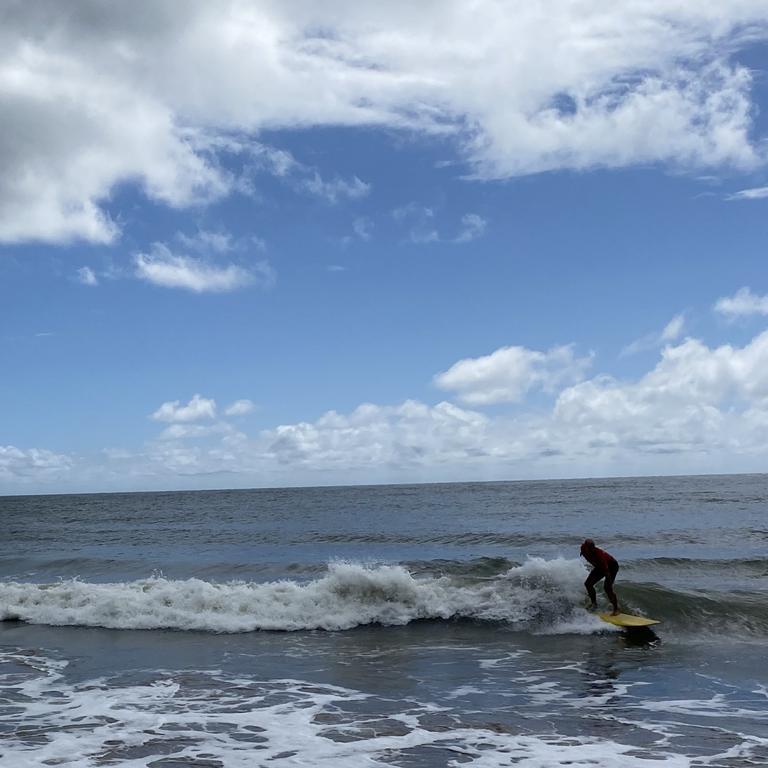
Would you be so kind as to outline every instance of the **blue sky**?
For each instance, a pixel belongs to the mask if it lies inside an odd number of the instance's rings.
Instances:
[[[2,34],[0,104],[7,127],[0,142],[0,365],[0,493],[486,479],[765,470],[768,440],[768,300],[764,250],[768,194],[765,144],[767,3],[733,1],[708,10],[693,2],[607,10],[585,2],[575,25],[571,3],[531,4],[525,13],[499,2],[393,3],[385,16],[375,4],[226,1],[217,8],[191,1],[180,18],[175,3],[137,3],[134,13],[84,0],[68,4],[10,5]]]

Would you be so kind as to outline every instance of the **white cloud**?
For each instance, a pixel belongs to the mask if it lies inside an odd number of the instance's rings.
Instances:
[[[346,414],[330,411],[313,421],[284,424],[252,437],[233,432],[211,441],[209,433],[196,443],[163,440],[150,454],[157,471],[188,476],[220,471],[266,483],[345,482],[383,480],[570,476],[607,474],[732,471],[758,470],[768,457],[764,436],[768,423],[768,331],[741,348],[726,345],[711,348],[694,338],[664,349],[656,366],[638,380],[623,382],[602,374],[571,385],[567,380],[552,381],[553,406],[488,415],[447,402],[431,405],[411,400],[395,405],[364,404]],[[528,382],[512,384],[517,398]]]
[[[333,204],[344,198],[351,199],[359,199],[369,194],[371,186],[355,176],[349,181],[338,178],[328,181],[324,180],[317,172],[300,183],[300,188]]]
[[[532,388],[539,388],[550,392],[563,384],[580,380],[592,362],[591,356],[575,358],[572,346],[558,346],[544,353],[518,346],[502,347],[488,356],[461,360],[434,378],[435,384],[442,389],[457,392],[460,400],[472,405],[484,405],[506,402],[519,402]]]
[[[764,296],[755,295],[748,287],[741,287],[732,297],[725,297],[718,299],[714,306],[715,311],[730,318],[744,317],[752,315],[768,315],[768,295]]]
[[[226,416],[235,416],[246,415],[254,410],[254,403],[248,399],[240,399],[227,406],[224,412]]]
[[[208,425],[204,425],[191,423],[174,423],[164,429],[158,437],[158,440],[165,441],[194,440],[215,435],[226,434],[233,431],[232,427],[223,421]]]
[[[228,191],[226,177],[194,148],[194,133],[180,128],[170,106],[128,75],[118,75],[116,63],[98,54],[99,42],[89,39],[90,31],[71,27],[84,17],[77,13],[62,19],[62,37],[47,40],[46,26],[41,18],[34,18],[42,7],[26,15],[19,6],[5,13],[0,60],[0,109],[3,115],[3,131],[0,140],[0,163],[4,169],[0,183],[0,242],[31,240],[61,242],[79,238],[102,243],[112,242],[120,230],[101,206],[117,183],[136,179],[149,197],[176,207],[217,197]],[[48,10],[56,17],[60,14],[54,3]]]
[[[219,145],[228,151],[249,157],[252,163],[246,169],[246,176],[239,181],[245,191],[252,190],[254,182],[248,175],[252,176],[259,171],[268,173],[284,181],[295,190],[320,198],[331,204],[335,204],[344,199],[354,200],[363,198],[370,193],[371,185],[356,176],[346,179],[337,176],[329,180],[323,177],[317,168],[301,163],[288,151],[257,142],[227,139],[221,142],[213,142],[213,146]]]
[[[660,332],[646,334],[642,337],[632,342],[622,350],[621,355],[624,356],[635,354],[639,352],[654,349],[679,339],[683,332],[685,327],[685,317],[684,313],[679,313],[672,318]]]
[[[0,445],[0,481],[43,482],[64,477],[74,467],[74,461],[72,457],[65,454],[59,454],[49,450],[36,448],[23,449],[10,445]]]
[[[96,274],[90,267],[85,266],[78,269],[77,274],[77,281],[88,286],[94,286],[98,285],[98,280]]]
[[[741,190],[727,196],[727,200],[745,200],[760,199],[768,197],[768,186],[752,188]]]
[[[435,209],[411,202],[406,205],[397,208],[392,211],[393,218],[398,222],[407,226],[409,230],[408,239],[414,243],[421,244],[443,242],[458,244],[470,242],[482,236],[487,228],[487,220],[475,213],[468,213],[461,216],[459,233],[451,237],[444,237],[438,229],[435,223]]]
[[[657,366],[634,382],[622,382],[603,375],[571,385],[556,382],[556,399],[551,412],[528,411],[516,416],[498,415],[491,417],[447,403],[431,406],[411,401],[398,406],[363,405],[348,415],[329,412],[315,422],[285,425],[265,433],[250,448],[250,456],[270,457],[295,469],[310,466],[320,471],[365,466],[372,470],[380,461],[390,466],[427,468],[439,477],[441,465],[462,466],[466,477],[483,466],[497,472],[511,463],[522,476],[548,475],[556,465],[564,474],[599,474],[599,468],[626,473],[628,467],[648,471],[716,471],[721,467],[756,466],[751,457],[768,457],[764,435],[768,420],[768,331],[739,349],[728,345],[712,348],[691,338],[663,350]]]
[[[678,453],[695,451],[727,458],[744,454],[765,452],[765,444],[761,432],[768,416],[768,332],[757,336],[741,349],[726,345],[712,349],[695,339],[688,339],[676,347],[665,348],[656,367],[636,382],[623,382],[604,376],[580,383],[563,391],[559,396],[553,414],[553,427],[568,435],[569,427],[578,432],[582,443],[599,445],[627,453]]]
[[[215,400],[202,397],[196,393],[186,405],[182,405],[178,400],[165,402],[152,414],[151,418],[158,421],[184,424],[206,419],[212,419],[216,417],[216,405]]]
[[[488,450],[484,438],[491,421],[481,413],[465,410],[444,401],[432,407],[415,401],[407,401],[396,406],[361,405],[348,415],[330,411],[315,422],[283,425],[262,434],[262,440],[267,456],[280,464],[307,465],[332,469],[369,467],[381,464],[391,468],[407,466],[426,466],[437,463],[461,461],[471,455],[488,456]]]
[[[134,260],[136,277],[163,287],[185,289],[196,293],[211,292],[227,292],[236,290],[257,282],[263,287],[270,287],[274,282],[274,271],[266,261],[257,262],[247,268],[236,264],[219,265],[207,259],[174,254],[167,246],[161,243],[153,243],[149,254],[142,253],[135,255]]]
[[[77,481],[79,488],[105,482],[112,488],[221,487],[366,482],[390,482],[632,474],[763,471],[768,460],[768,330],[742,346],[711,346],[692,338],[664,347],[655,365],[643,375],[627,382],[602,374],[572,384],[578,361],[571,353],[536,353],[516,347],[502,384],[505,398],[520,397],[532,386],[550,388],[551,399],[486,413],[449,402],[430,404],[409,400],[396,405],[363,404],[347,413],[329,411],[314,420],[282,424],[249,436],[217,418],[215,402],[197,395],[185,404],[175,401],[163,404],[152,417],[169,425],[140,451],[106,450],[95,467],[49,451],[0,448],[0,479],[6,492],[11,488],[56,488]],[[496,401],[492,371],[506,355],[466,361],[481,375],[459,394],[470,393]]]
[[[395,221],[408,227],[408,238],[411,242],[419,244],[436,242],[441,238],[434,224],[434,209],[420,205],[414,202],[410,202],[393,210],[392,215]]]
[[[175,239],[184,249],[206,257],[222,256],[237,253],[241,254],[255,251],[266,252],[266,244],[264,240],[256,236],[241,237],[237,238],[228,232],[199,229],[194,235],[188,235],[182,232],[176,232]]]
[[[462,216],[461,223],[462,227],[460,233],[455,237],[455,242],[460,243],[469,242],[482,236],[486,230],[487,224],[487,220],[477,214],[469,213]]]
[[[685,168],[755,168],[764,159],[750,138],[753,110],[750,70],[732,61],[733,51],[767,37],[765,0],[724,0],[716,4],[655,0],[639,3],[555,0],[545,7],[533,2],[510,9],[494,0],[426,0],[422,3],[333,0],[329,2],[230,0],[223,5],[189,0],[180,14],[174,3],[136,0],[128,6],[42,0],[34,3],[14,3],[5,9],[0,37],[0,107],[4,125],[0,141],[0,241],[84,239],[110,243],[120,232],[104,205],[117,185],[133,181],[152,199],[176,208],[215,199],[238,187],[238,182],[217,160],[227,145],[248,144],[261,130],[326,126],[377,126],[451,136],[478,178],[501,178],[562,168],[583,169],[666,163]],[[303,178],[307,191],[335,199],[365,194],[365,182]],[[290,156],[272,154],[267,159],[275,173],[294,174]]]

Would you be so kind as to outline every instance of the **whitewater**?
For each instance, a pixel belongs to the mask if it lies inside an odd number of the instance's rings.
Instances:
[[[198,579],[170,580],[160,576],[132,582],[95,584],[73,579],[42,585],[7,581],[0,584],[0,619],[43,624],[102,627],[121,629],[165,629],[243,632],[258,630],[343,630],[370,624],[395,626],[426,619],[470,619],[507,622],[516,626],[556,628],[558,620],[569,620],[568,631],[572,631],[574,615],[578,614],[588,628],[603,628],[598,620],[583,611],[580,587],[584,569],[578,560],[547,561],[535,557],[522,566],[511,569],[495,579],[472,584],[445,576],[415,578],[405,567],[397,565],[368,565],[345,562],[331,562],[325,577],[303,583],[287,580],[264,583],[233,581],[219,584]]]

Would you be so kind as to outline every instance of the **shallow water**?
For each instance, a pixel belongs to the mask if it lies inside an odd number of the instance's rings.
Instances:
[[[1,498],[0,513],[7,534],[0,549],[0,765],[233,766],[245,765],[422,766],[755,766],[768,764],[768,563],[766,559],[768,487],[765,476],[742,476],[254,491]],[[578,543],[587,535],[622,562],[617,588],[624,609],[662,619],[655,635],[619,633],[583,609],[584,568],[577,559]]]

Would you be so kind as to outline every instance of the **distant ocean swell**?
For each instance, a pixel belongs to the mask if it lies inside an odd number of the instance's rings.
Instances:
[[[580,560],[530,558],[523,564],[499,572],[503,558],[483,558],[464,565],[447,561],[434,561],[427,576],[424,568],[347,562],[330,562],[324,575],[311,581],[282,580],[263,583],[244,581],[217,582],[194,578],[177,581],[161,577],[125,582],[96,584],[74,579],[47,584],[0,581],[0,620],[59,626],[85,626],[124,629],[175,629],[227,633],[257,631],[342,630],[373,624],[396,626],[420,620],[461,619],[504,623],[517,630],[538,633],[588,633],[607,629],[604,623],[584,610],[584,568]],[[764,591],[730,594],[673,590],[654,583],[621,582],[623,609],[651,615],[674,629],[729,632],[750,635],[768,633],[768,601]]]

